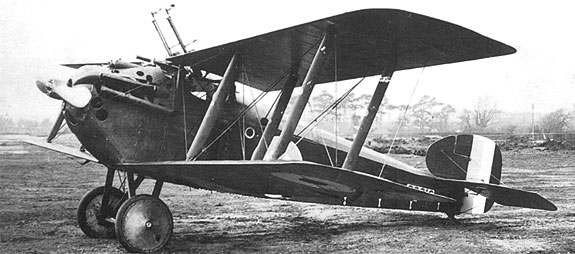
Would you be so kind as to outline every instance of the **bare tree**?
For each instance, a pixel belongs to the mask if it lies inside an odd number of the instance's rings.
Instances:
[[[459,117],[461,121],[463,131],[481,131],[485,130],[494,119],[496,115],[500,113],[497,107],[497,103],[489,96],[484,96],[477,98],[473,110],[465,109]]]
[[[573,117],[571,113],[567,112],[563,109],[560,109],[553,112],[547,114],[541,118],[539,125],[540,129],[545,133],[559,133],[565,131],[569,126],[570,121]]]
[[[500,111],[497,108],[497,103],[490,97],[484,96],[478,98],[474,110],[474,115],[475,125],[480,128],[485,129],[494,118]]]

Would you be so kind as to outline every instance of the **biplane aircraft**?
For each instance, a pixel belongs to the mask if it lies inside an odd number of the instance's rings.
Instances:
[[[107,169],[105,183],[87,193],[80,201],[77,212],[78,227],[89,237],[116,237],[128,251],[147,252],[159,250],[169,241],[173,231],[172,213],[159,196],[164,183],[168,183],[263,198],[347,206],[412,210],[446,213],[450,219],[461,213],[486,213],[496,204],[554,211],[556,206],[536,193],[514,189],[500,185],[502,158],[500,150],[493,141],[479,135],[460,135],[443,138],[430,146],[426,157],[427,168],[415,168],[363,146],[393,73],[398,71],[513,54],[514,48],[457,25],[422,15],[396,9],[367,9],[342,14],[202,50],[188,52],[178,36],[183,54],[172,54],[159,28],[159,33],[170,56],[162,61],[139,57],[140,62],[117,61],[106,64],[66,64],[77,73],[67,80],[37,80],[37,86],[47,95],[63,101],[63,108],[47,140],[36,144],[104,165]],[[297,132],[301,117],[315,85],[380,75],[365,115],[352,142],[325,131],[318,131],[309,137]],[[242,96],[236,96],[236,87],[239,83],[265,93],[279,91],[273,106],[261,106],[260,100],[244,101]],[[51,142],[64,120],[81,143],[82,149],[66,148]],[[126,194],[114,185],[116,171],[125,173],[127,180]],[[146,179],[156,182],[151,194],[136,194],[138,187]],[[301,85],[301,95],[292,97],[292,90]],[[294,103],[283,118],[290,100]],[[262,117],[266,111],[271,111],[270,117]]]

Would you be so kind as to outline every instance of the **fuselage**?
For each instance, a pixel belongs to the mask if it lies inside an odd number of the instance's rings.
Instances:
[[[85,148],[104,165],[114,168],[118,163],[135,162],[178,161],[185,160],[187,150],[193,141],[209,104],[210,92],[201,81],[188,77],[183,83],[185,92],[177,93],[176,73],[156,66],[144,66],[120,62],[114,65],[102,66],[86,66],[79,68],[71,81],[72,85],[87,84],[92,85],[92,99],[85,108],[77,108],[68,104],[64,108],[64,114],[67,124]],[[219,117],[204,149],[197,160],[249,160],[258,143],[264,128],[261,116],[267,109],[249,108],[247,103],[230,96],[226,103],[223,115]],[[363,147],[360,160],[355,170],[381,177],[421,190],[458,199],[465,194],[462,190],[441,183],[426,169],[418,169]],[[293,142],[297,142],[297,149],[304,160],[341,168],[352,142],[323,131],[318,131],[302,139],[294,135]],[[456,213],[461,205],[456,203],[439,207],[437,203],[399,201],[386,203],[385,208],[391,208]]]

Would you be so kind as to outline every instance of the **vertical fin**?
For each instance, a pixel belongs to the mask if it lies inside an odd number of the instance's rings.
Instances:
[[[444,138],[432,144],[428,150],[426,161],[429,170],[435,175],[439,177],[451,179],[464,180],[470,182],[499,184],[501,173],[501,153],[494,141],[479,135],[459,135]],[[460,212],[470,212],[474,214],[479,214],[487,212],[493,206],[493,201],[466,188],[463,188],[464,194],[461,200],[462,204]]]

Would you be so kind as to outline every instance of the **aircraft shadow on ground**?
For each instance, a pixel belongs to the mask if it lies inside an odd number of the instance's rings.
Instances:
[[[462,218],[459,224],[444,217],[446,216],[428,215],[393,214],[391,215],[383,215],[375,221],[360,221],[346,222],[330,220],[323,220],[299,216],[277,219],[282,226],[265,229],[259,227],[255,229],[247,228],[243,231],[237,232],[230,233],[212,230],[198,231],[193,229],[194,225],[190,223],[189,228],[176,233],[167,247],[166,251],[190,251],[190,249],[207,250],[213,245],[219,248],[223,246],[230,250],[260,250],[270,246],[281,246],[286,244],[327,243],[333,240],[340,239],[346,235],[365,235],[369,238],[389,237],[390,232],[406,234],[423,231],[430,232],[441,230],[451,231],[466,230],[486,232],[503,230],[509,233],[520,229],[522,223],[513,221],[493,221],[475,218]]]

